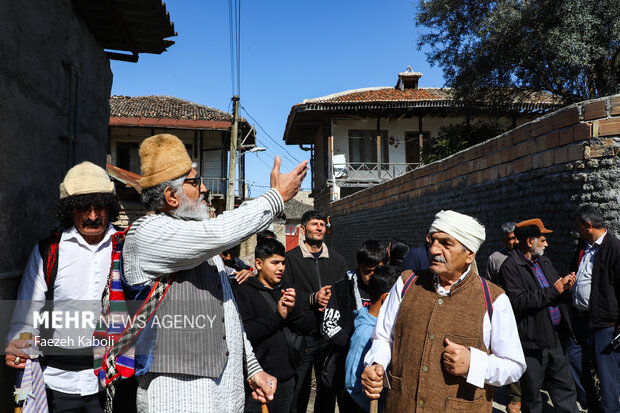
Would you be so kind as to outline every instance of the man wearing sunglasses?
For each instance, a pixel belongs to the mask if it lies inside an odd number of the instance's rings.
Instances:
[[[191,299],[194,305],[181,311],[183,317],[196,313],[204,314],[212,321],[203,328],[171,328],[159,327],[145,363],[137,357],[136,372],[139,384],[137,405],[140,411],[175,412],[180,411],[223,412],[238,412],[244,410],[244,375],[257,400],[264,402],[271,400],[276,389],[276,379],[262,371],[246,338],[222,260],[218,254],[266,228],[284,208],[284,203],[297,193],[308,169],[305,161],[288,174],[279,173],[280,159],[276,157],[271,175],[271,189],[261,196],[215,218],[210,219],[205,197],[206,190],[181,141],[176,136],[163,134],[147,138],[140,146],[142,199],[147,209],[156,212],[136,220],[128,233],[123,249],[124,275],[129,285],[136,286],[151,286],[158,280],[166,282],[173,273],[174,277],[156,312],[165,314],[181,301]]]

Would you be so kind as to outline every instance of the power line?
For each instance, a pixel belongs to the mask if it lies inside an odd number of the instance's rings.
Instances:
[[[257,120],[253,117],[252,116],[242,104],[241,106],[242,110],[246,113],[249,118],[255,122],[267,137],[279,147],[287,154],[297,163],[301,163],[301,161],[296,158],[282,145],[279,143],[273,138],[270,135]]]
[[[289,158],[285,156],[281,156],[281,158],[282,162],[287,164],[292,169],[296,167],[298,163],[292,162]],[[260,142],[257,138],[257,143],[264,146],[267,151],[272,152],[274,157],[276,156],[280,156],[277,152],[272,149],[266,144],[264,142]]]
[[[241,28],[241,0],[229,0],[229,23],[230,45],[231,77],[232,95],[240,95],[240,46],[241,42],[240,38]]]

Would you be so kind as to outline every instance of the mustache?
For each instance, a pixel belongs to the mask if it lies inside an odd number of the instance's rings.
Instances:
[[[103,225],[103,222],[101,218],[97,218],[94,220],[86,219],[82,221],[82,226],[85,227],[90,227],[97,228]]]
[[[446,263],[446,260],[440,255],[434,255],[430,257],[432,262]]]

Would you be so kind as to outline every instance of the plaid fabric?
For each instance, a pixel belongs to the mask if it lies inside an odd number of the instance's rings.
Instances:
[[[549,288],[550,286],[546,277],[538,263],[538,259],[533,261],[529,261],[530,267],[536,276],[539,283],[542,288]],[[553,325],[556,326],[560,324],[561,320],[561,316],[560,311],[558,306],[549,306],[548,310],[550,314]]]
[[[133,322],[137,319],[144,320],[150,320],[168,289],[174,278],[174,274],[158,279],[154,284],[148,296],[136,314],[130,319],[121,280],[121,255],[124,238],[128,230],[114,234],[111,271],[102,296],[102,313],[94,333],[94,368],[102,386],[106,388],[106,402],[105,413],[112,412],[112,402],[115,392],[114,384],[121,379],[131,377],[134,373],[135,340],[141,331],[140,327],[141,323]]]

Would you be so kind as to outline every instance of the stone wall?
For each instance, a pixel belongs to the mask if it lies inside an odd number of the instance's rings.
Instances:
[[[76,163],[87,159],[104,167],[106,152],[106,139],[109,114],[109,98],[112,76],[107,58],[86,27],[73,13],[71,0],[64,0],[51,2],[40,0],[26,2],[9,0],[0,5],[0,18],[3,23],[3,34],[0,39],[3,61],[0,71],[0,125],[0,208],[2,212],[0,231],[3,235],[0,241],[0,277],[6,277],[20,273],[33,244],[48,232],[54,223],[54,210],[58,195],[58,186],[67,169],[67,151],[72,88],[71,73],[72,67],[77,77],[77,117],[79,121],[75,141]]]
[[[109,99],[112,77],[108,60],[103,51],[82,21],[75,16],[70,0],[47,1],[41,0],[25,1],[9,0],[0,2],[0,21],[2,21],[0,81],[0,205],[0,263],[0,299],[11,299],[15,297],[19,280],[29,254],[36,242],[47,234],[55,223],[54,213],[61,181],[67,169],[67,135],[71,133],[69,116],[77,115],[74,152],[69,153],[69,164],[75,152],[75,162],[90,160],[104,167],[106,152],[106,139],[109,115]],[[9,404],[13,381],[11,368],[5,370],[3,362],[0,374],[0,411],[13,411]],[[7,328],[0,324],[0,336],[3,348]],[[71,111],[72,96],[77,97],[77,110]]]
[[[502,223],[540,217],[547,227],[554,230],[549,239],[547,254],[562,273],[568,271],[568,261],[575,244],[574,231],[574,210],[582,203],[595,203],[601,207],[612,231],[620,234],[619,204],[620,198],[620,95],[579,103],[552,113],[440,161],[432,163],[386,183],[362,191],[330,204],[332,228],[332,246],[345,256],[349,266],[355,267],[355,250],[365,239],[374,238],[387,243],[393,237],[401,238],[414,245],[420,245],[435,213],[442,209],[451,209],[474,216],[487,227],[487,240],[480,249],[477,260],[479,265],[486,265],[486,258],[492,251],[501,248],[499,227]]]

